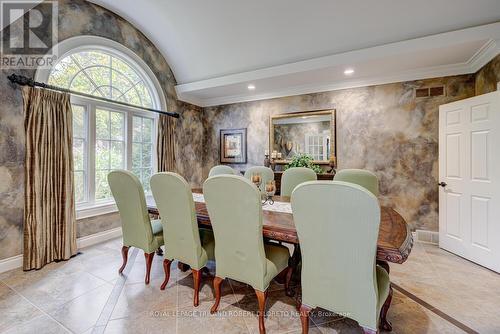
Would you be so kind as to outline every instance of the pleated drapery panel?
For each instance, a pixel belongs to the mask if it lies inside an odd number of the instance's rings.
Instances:
[[[158,172],[164,172],[166,171],[175,172],[175,119],[172,117],[160,114],[158,124],[157,150]]]
[[[66,260],[77,253],[73,171],[72,134],[72,113],[69,94],[29,87],[23,87],[26,143],[25,184],[24,241],[24,251],[23,266],[24,270],[38,269],[55,260]]]

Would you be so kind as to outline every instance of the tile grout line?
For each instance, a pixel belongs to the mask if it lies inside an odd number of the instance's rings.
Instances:
[[[41,315],[45,315],[54,321],[67,331],[70,333],[75,333],[69,329],[52,316],[33,303],[26,297],[19,292],[14,288],[10,286],[6,283],[0,279],[0,283],[8,287],[9,288],[34,307],[42,313]],[[40,316],[38,316],[26,322],[27,323]]]
[[[94,327],[91,333],[96,334],[103,333],[109,321],[115,306],[127,280],[127,276],[135,264],[135,261],[138,253],[138,249],[134,248],[128,260],[127,265],[124,271],[115,284],[106,302],[101,311],[101,313],[97,321],[95,322]]]
[[[418,304],[445,320],[467,333],[472,334],[480,334],[478,332],[456,319],[450,316],[444,312],[437,308],[431,305],[415,295],[396,284],[395,283],[391,283],[395,290],[401,293]]]

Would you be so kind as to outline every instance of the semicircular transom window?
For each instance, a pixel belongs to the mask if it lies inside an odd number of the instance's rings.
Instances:
[[[75,91],[143,107],[151,108],[156,107],[152,92],[152,85],[146,81],[145,77],[141,73],[137,65],[118,56],[101,50],[90,50],[73,53],[62,58],[52,69],[49,78],[49,84]]]

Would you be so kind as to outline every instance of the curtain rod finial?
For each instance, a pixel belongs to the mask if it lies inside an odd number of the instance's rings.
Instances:
[[[33,87],[35,86],[34,81],[34,80],[25,76],[19,75],[13,73],[7,77],[12,83],[15,83],[23,86],[27,85]]]

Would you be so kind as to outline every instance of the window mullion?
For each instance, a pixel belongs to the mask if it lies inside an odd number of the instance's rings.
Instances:
[[[95,121],[96,113],[96,106],[93,104],[89,104],[89,130],[88,134],[89,138],[89,145],[88,173],[88,197],[90,205],[95,203],[95,179],[96,175],[95,166],[96,138],[96,119]]]
[[[126,130],[125,139],[125,144],[126,158],[125,165],[127,170],[132,171],[132,151],[133,143],[132,145],[133,131],[133,113],[129,112],[126,112],[126,123],[125,132]]]

